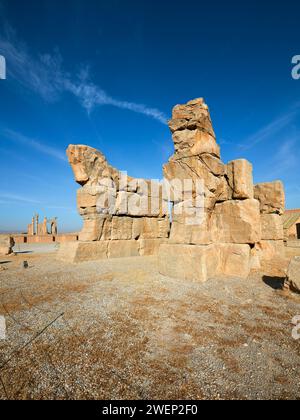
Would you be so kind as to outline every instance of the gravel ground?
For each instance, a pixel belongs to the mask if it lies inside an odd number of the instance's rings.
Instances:
[[[157,274],[157,262],[155,257],[102,261],[77,265],[68,265],[55,260],[55,254],[37,254],[33,253],[0,260],[0,314],[6,318],[7,340],[0,340],[0,399],[300,399],[300,341],[292,338],[292,319],[300,313],[300,296],[279,290],[281,280],[254,274],[248,280],[232,279],[214,279],[204,284],[175,280]],[[30,263],[27,270],[22,269],[22,262],[25,258]]]
[[[59,247],[59,244],[55,243],[51,243],[47,244],[16,244],[13,249],[13,251],[17,254],[42,254],[56,252]]]

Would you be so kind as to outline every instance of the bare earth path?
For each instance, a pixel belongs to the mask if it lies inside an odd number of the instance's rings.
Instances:
[[[157,274],[156,258],[136,258],[70,265],[55,261],[55,254],[22,254],[0,260],[0,315],[5,317],[7,328],[7,340],[0,340],[0,399],[80,399],[193,399],[222,398],[287,399],[300,397],[300,341],[292,338],[292,319],[300,313],[300,296],[288,294],[273,288],[277,286],[276,281],[255,275],[246,281],[235,279],[215,279],[203,284],[174,280]],[[26,259],[31,267],[25,271],[21,264]]]

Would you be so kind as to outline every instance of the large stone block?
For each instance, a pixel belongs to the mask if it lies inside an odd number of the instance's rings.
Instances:
[[[189,152],[193,156],[199,155],[207,153],[215,156],[220,158],[220,147],[216,142],[215,138],[208,133],[198,129],[194,130],[188,130],[176,131],[173,135],[173,139],[176,152]]]
[[[0,235],[0,255],[7,256],[5,255],[9,255],[14,251],[12,250],[15,244],[14,240],[12,237],[5,235]]]
[[[159,253],[159,272],[163,275],[174,278],[193,281],[204,282],[215,275],[216,268],[217,268],[219,259],[218,250],[214,245],[205,246],[185,245],[165,244],[160,246]]]
[[[221,245],[216,245],[219,249],[219,256],[220,254],[219,262],[216,274],[222,276],[226,276],[244,278],[248,278],[251,268],[251,250],[249,245],[245,244],[219,244]]]
[[[70,263],[79,263],[107,259],[108,255],[108,241],[101,241],[97,242],[75,242],[61,243],[56,257],[59,260]]]
[[[166,239],[143,239],[139,240],[140,250],[140,252],[139,250],[141,256],[147,256],[158,255],[160,246],[163,244],[167,243],[169,241]]]
[[[294,257],[291,261],[288,268],[287,279],[289,285],[292,291],[297,292],[295,293],[300,293],[300,257],[298,256],[299,257]]]
[[[285,256],[285,249],[284,242],[280,240],[261,240],[256,246],[260,256],[260,260],[263,262],[268,262],[274,260],[283,260]]]
[[[143,222],[141,235],[140,238],[143,239],[159,239],[168,238],[170,230],[170,223],[168,219],[169,218],[143,218]]]
[[[173,110],[172,119],[169,123],[169,126],[172,133],[176,131],[187,129],[192,130],[198,128],[208,133],[215,138],[215,134],[212,125],[209,113],[208,106],[204,102],[203,98],[198,98],[187,103],[187,104],[175,106]]]
[[[284,238],[283,221],[283,217],[277,214],[262,214],[261,216],[262,232],[262,240],[283,240]]]
[[[117,241],[109,241],[108,248],[108,258],[122,258],[139,256],[139,242],[134,240],[130,240],[126,241],[119,240]]]
[[[111,228],[112,220],[111,216],[97,216],[93,219],[89,219],[84,220],[83,228],[79,235],[79,241],[85,242],[86,241],[98,241],[107,240],[111,239]]]
[[[270,214],[274,213],[282,215],[284,213],[285,205],[285,195],[283,183],[279,181],[267,183],[262,183],[255,185],[254,190],[254,195],[256,199],[260,202],[260,208],[262,213],[266,214]]]
[[[208,245],[212,243],[211,217],[205,209],[197,208],[195,207],[190,209],[190,213],[188,212],[189,208],[183,208],[184,202],[179,205],[174,206],[173,213],[173,219],[171,227],[170,239],[170,243],[202,245]],[[183,211],[180,214],[179,210]]]
[[[132,239],[133,229],[133,218],[129,217],[117,217],[117,216],[112,218],[112,232],[111,239],[114,240],[130,240]]]
[[[253,169],[251,164],[247,160],[242,159],[236,160],[228,163],[227,168],[227,173],[230,186],[232,190],[234,199],[253,199],[254,195],[253,187],[254,189],[253,180]]]
[[[233,200],[222,203],[216,205],[215,209],[215,213],[213,216],[213,237],[215,242],[241,244],[254,244],[261,240],[261,225],[259,201],[252,199],[247,200]]]
[[[226,178],[215,176],[209,169],[206,164],[202,161],[200,157],[196,156],[196,157],[183,158],[179,160],[171,158],[168,164],[164,165],[164,175],[167,180],[172,183],[176,192],[175,199],[171,199],[170,201],[179,202],[186,199],[182,193],[183,192],[186,194],[192,191],[193,195],[198,195],[207,191],[221,195],[226,187],[224,182]]]

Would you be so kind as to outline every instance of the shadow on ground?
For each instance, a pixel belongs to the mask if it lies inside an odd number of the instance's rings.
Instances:
[[[277,277],[263,276],[263,282],[268,286],[275,290],[281,290],[284,288],[285,278],[281,277]]]

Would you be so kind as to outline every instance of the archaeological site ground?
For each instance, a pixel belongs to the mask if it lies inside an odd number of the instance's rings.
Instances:
[[[223,163],[208,105],[200,98],[175,106],[169,123],[175,151],[162,168],[163,180],[135,178],[111,166],[102,152],[87,145],[70,145],[66,153],[78,186],[77,209],[84,223],[80,233],[60,234],[56,219],[40,221],[36,214],[25,234],[0,236],[0,313],[1,317],[0,364],[0,399],[190,400],[217,399],[300,399],[300,370],[300,242],[296,234],[299,212],[286,212],[284,183],[279,180],[254,184],[252,163],[242,158]]]

